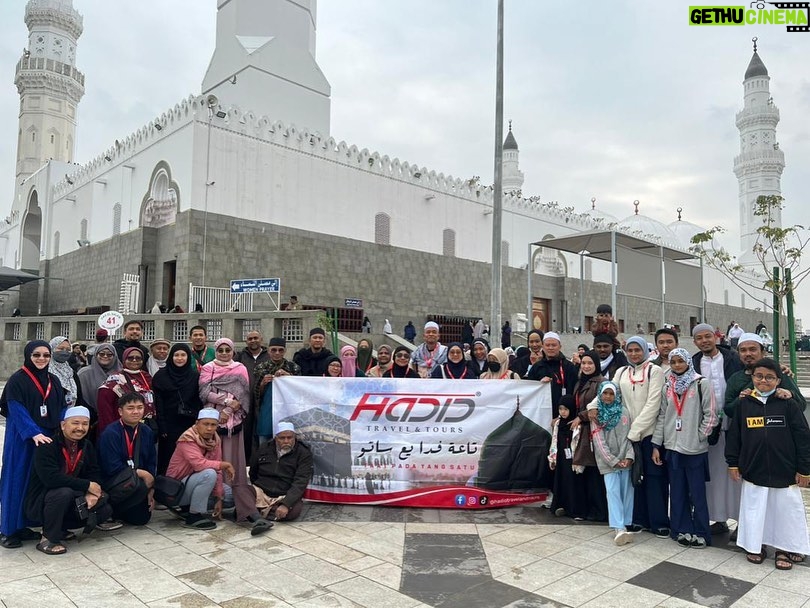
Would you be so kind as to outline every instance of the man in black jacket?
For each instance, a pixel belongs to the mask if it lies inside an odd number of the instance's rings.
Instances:
[[[309,347],[300,349],[294,356],[293,360],[301,369],[302,376],[324,376],[326,372],[326,360],[334,354],[324,346],[326,337],[325,331],[321,328],[317,327],[310,330],[309,339]]]
[[[560,336],[555,332],[548,332],[543,335],[542,349],[543,355],[542,359],[532,365],[525,377],[525,379],[539,381],[543,383],[551,383],[552,407],[552,418],[556,418],[558,414],[558,407],[561,395],[572,394],[577,381],[578,368],[562,354]]]
[[[274,440],[266,442],[252,455],[249,475],[252,484],[263,492],[269,504],[270,513],[274,513],[276,520],[292,521],[298,518],[303,508],[302,498],[313,473],[313,460],[312,453],[306,445],[297,441],[293,424],[288,422],[280,422]]]
[[[628,364],[626,357],[623,352],[615,347],[614,341],[613,337],[608,334],[599,334],[594,337],[593,346],[599,357],[601,374],[607,380],[613,379],[616,371],[620,368]]]
[[[61,425],[61,432],[49,443],[41,445],[36,449],[25,502],[26,515],[33,520],[42,522],[42,538],[35,548],[44,553],[50,555],[64,554],[67,550],[62,541],[75,537],[68,529],[83,527],[85,535],[91,533],[98,522],[104,522],[113,514],[100,485],[101,474],[92,444],[86,440],[90,422],[90,411],[82,405],[67,409]]]

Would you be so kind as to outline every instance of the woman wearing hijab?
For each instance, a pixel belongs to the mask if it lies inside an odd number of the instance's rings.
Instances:
[[[365,377],[365,372],[357,367],[357,353],[356,348],[350,345],[346,345],[340,349],[340,358],[342,365],[342,377]]]
[[[121,370],[121,365],[118,359],[115,349],[112,344],[101,344],[96,349],[90,364],[78,372],[78,378],[84,402],[91,410],[91,416],[97,419],[97,399],[99,388],[104,385],[108,378]]]
[[[65,401],[66,407],[71,407],[75,405],[83,405],[81,388],[75,371],[68,362],[72,353],[72,346],[66,337],[62,336],[57,336],[52,339],[49,344],[52,352],[52,356],[47,370],[58,378],[62,387],[65,392]]]
[[[0,545],[6,548],[19,548],[25,540],[39,540],[40,535],[26,527],[29,523],[23,514],[23,501],[26,494],[34,452],[37,446],[49,443],[60,426],[62,412],[65,408],[64,392],[59,379],[47,370],[53,353],[49,343],[41,340],[34,340],[25,346],[23,367],[9,378],[2,395],[0,407],[6,417],[2,467],[0,475]]]
[[[374,377],[378,378],[383,376],[392,366],[392,350],[390,346],[383,344],[377,350],[377,363],[366,372],[367,377]]]
[[[357,359],[356,363],[357,367],[367,375],[370,369],[376,365],[377,365],[377,361],[373,356],[373,342],[367,338],[362,338],[357,345]]]
[[[108,377],[107,381],[98,389],[97,401],[98,417],[98,427],[97,432],[99,436],[109,424],[119,421],[118,401],[123,394],[138,393],[143,397],[145,405],[144,422],[149,425],[157,438],[158,432],[152,389],[152,379],[148,372],[143,369],[144,359],[142,350],[137,347],[129,347],[123,351],[123,368],[118,372]]]
[[[487,371],[480,374],[479,379],[520,379],[519,375],[509,370],[509,361],[508,356],[504,349],[498,348],[494,348],[489,353],[487,357]]]
[[[325,364],[326,370],[323,377],[343,377],[342,371],[343,369],[343,365],[342,361],[339,357],[335,355],[331,355],[325,360]]]
[[[663,369],[649,361],[649,351],[646,339],[641,336],[633,336],[627,340],[625,351],[629,365],[616,370],[611,381],[619,387],[622,401],[629,413],[631,424],[628,436],[630,441],[640,443],[644,475],[642,483],[634,488],[635,492],[633,522],[627,529],[631,532],[638,532],[647,528],[657,537],[666,538],[670,536],[668,479],[666,466],[657,466],[652,459],[652,437],[661,405],[662,391],[665,381]],[[596,403],[592,402],[588,407],[591,423],[595,421]]]
[[[487,356],[490,350],[488,342],[481,338],[474,340],[471,347],[471,366],[477,377],[481,374],[487,371]]]
[[[433,369],[431,373],[431,378],[446,379],[476,379],[476,374],[470,363],[465,360],[463,346],[459,341],[448,344],[447,362]]]
[[[421,377],[410,367],[410,362],[411,352],[406,346],[398,346],[394,351],[393,360],[393,364],[389,370],[382,377],[409,378],[417,378]]]
[[[222,440],[222,458],[233,465],[235,473],[231,486],[236,504],[237,522],[253,521],[257,530],[263,531],[273,525],[261,518],[256,508],[255,493],[248,481],[246,458],[242,434],[244,421],[250,406],[250,386],[249,375],[244,365],[233,360],[234,352],[234,343],[228,338],[220,338],[214,345],[215,359],[202,367],[199,380],[199,395],[204,407],[216,409],[221,415],[217,431]]]
[[[604,379],[601,373],[598,354],[594,351],[588,351],[580,356],[579,376],[573,392],[574,404],[576,416],[570,423],[572,430],[580,429],[580,440],[574,453],[573,464],[584,468],[582,474],[577,476],[577,483],[575,487],[578,502],[586,506],[586,519],[600,522],[607,521],[607,503],[605,487],[598,468],[590,437],[591,427],[586,406],[596,398],[600,384]]]
[[[152,385],[154,394],[158,426],[158,452],[157,471],[159,475],[165,475],[177,441],[186,430],[195,424],[202,403],[199,396],[199,375],[189,346],[183,342],[171,347],[165,366],[155,374]]]

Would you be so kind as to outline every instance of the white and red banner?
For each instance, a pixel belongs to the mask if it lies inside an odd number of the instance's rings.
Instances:
[[[334,503],[445,508],[493,508],[545,500],[550,481],[547,458],[550,445],[551,397],[549,384],[515,380],[459,380],[376,378],[320,378],[284,376],[274,380],[273,395],[274,422],[292,422],[300,439],[314,451],[314,475],[306,495],[309,500]]]

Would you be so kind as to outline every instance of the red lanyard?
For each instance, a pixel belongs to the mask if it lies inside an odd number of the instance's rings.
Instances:
[[[447,374],[449,375],[451,379],[464,379],[466,377],[468,370],[465,366],[465,368],[463,372],[460,376],[459,378],[456,378],[452,373],[449,368],[450,367],[446,367]]]
[[[27,374],[34,383],[36,387],[41,395],[43,399],[43,405],[50,394],[52,388],[52,384],[49,378],[47,389],[43,389],[41,385],[37,379],[29,369],[23,366],[23,371]]]
[[[563,365],[561,360],[560,365],[560,375],[558,379],[557,377],[557,383],[560,385],[564,385],[565,379]]]
[[[678,396],[674,389],[674,386],[670,386],[670,395],[673,401],[676,411],[677,417],[680,418],[682,413],[683,408],[688,390],[684,392],[679,403]]]
[[[78,450],[75,459],[71,459],[69,452],[64,446],[62,452],[66,462],[66,469],[67,475],[72,476],[77,467],[80,460],[82,456],[83,450]]]
[[[429,369],[431,369],[433,364],[433,358],[434,360],[433,353],[441,346],[437,343],[438,344],[434,347],[433,351],[429,351],[426,346],[425,350],[427,354],[429,352],[431,356],[425,360],[425,366]]]
[[[644,384],[646,373],[647,367],[651,364],[646,361],[642,367],[642,377],[640,381],[636,381],[633,376],[634,376],[634,371],[631,367],[630,377],[629,378],[631,385],[634,390],[636,384]]]
[[[134,451],[134,447],[137,440],[139,429],[136,425],[136,427],[131,440],[130,439],[123,421],[120,421],[122,426],[124,437],[126,444],[127,452],[129,460],[133,460]]]

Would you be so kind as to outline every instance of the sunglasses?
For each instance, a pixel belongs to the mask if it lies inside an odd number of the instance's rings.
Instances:
[[[112,353],[108,351],[97,352],[96,356],[100,358],[109,358],[113,357],[113,353]]]
[[[49,353],[32,353],[31,357],[36,359],[40,358],[44,358],[47,359],[51,358],[51,354]]]
[[[227,353],[232,352],[232,349],[227,347],[221,347],[216,350],[217,353]]]
[[[276,353],[281,353],[285,351],[285,348],[281,347],[278,347],[274,348],[268,348],[269,352]]]
[[[141,357],[134,356],[133,356],[126,357],[126,360],[129,361],[143,361],[143,358]]]
[[[400,352],[395,355],[395,358],[399,359],[402,358],[410,358],[410,356],[408,353]]]

